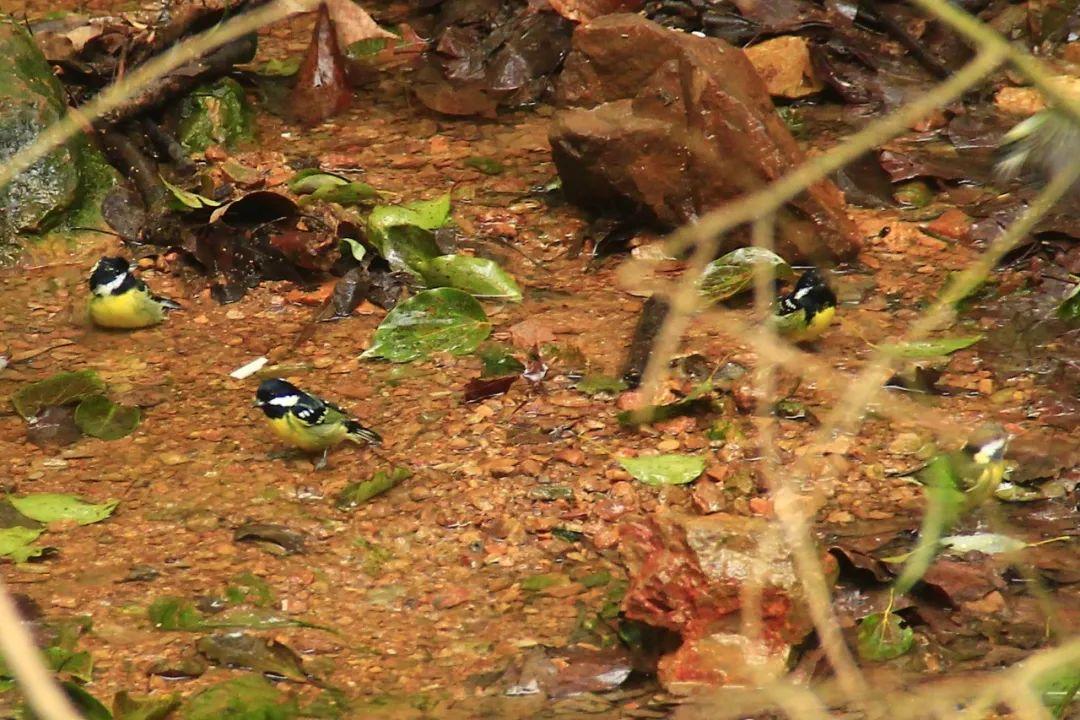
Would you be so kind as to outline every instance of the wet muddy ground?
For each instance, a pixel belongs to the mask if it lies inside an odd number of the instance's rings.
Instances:
[[[353,717],[663,717],[672,712],[668,697],[649,681],[633,679],[628,689],[548,701],[537,696],[507,697],[497,683],[501,672],[539,646],[561,648],[581,639],[582,623],[618,597],[626,581],[617,550],[619,517],[664,506],[694,512],[711,502],[739,515],[770,512],[757,489],[725,490],[717,480],[728,462],[754,463],[756,420],[731,408],[725,416],[746,436],[740,448],[718,447],[704,433],[717,418],[688,418],[636,431],[619,426],[614,399],[582,395],[557,367],[539,388],[520,381],[507,395],[466,405],[462,388],[480,372],[477,358],[445,356],[404,366],[358,360],[383,314],[373,306],[344,321],[320,324],[311,339],[292,345],[314,312],[287,283],[266,283],[236,304],[218,306],[197,274],[178,263],[143,270],[150,287],[186,306],[160,327],[127,334],[90,329],[83,319],[88,267],[114,242],[91,235],[70,246],[43,245],[18,265],[0,270],[1,342],[12,363],[0,373],[0,396],[59,371],[95,369],[116,399],[144,407],[145,419],[133,435],[111,443],[87,438],[64,449],[32,447],[23,420],[6,408],[0,422],[2,485],[9,493],[70,492],[94,501],[121,500],[114,517],[93,525],[51,528],[43,539],[58,552],[36,563],[0,566],[11,588],[37,602],[45,616],[90,615],[94,625],[79,643],[95,660],[91,693],[194,691],[241,672],[213,666],[196,679],[171,680],[154,673],[193,656],[198,633],[157,631],[146,616],[155,598],[222,596],[246,572],[264,580],[281,613],[332,629],[286,628],[267,633],[302,655],[311,674],[355,700]],[[389,78],[358,94],[351,111],[311,131],[260,112],[259,152],[311,157],[409,201],[452,191],[454,221],[516,276],[526,293],[522,305],[485,303],[498,339],[511,342],[510,327],[527,319],[564,349],[578,347],[596,372],[617,374],[642,301],[617,285],[618,257],[594,267],[566,251],[587,226],[581,213],[528,194],[555,175],[546,141],[548,108],[502,115],[495,121],[439,118],[409,99],[407,80]],[[1023,262],[999,273],[997,289],[964,314],[954,335],[984,332],[1001,342],[985,342],[944,359],[946,395],[919,398],[922,407],[965,425],[998,418],[1066,484],[1075,471],[1078,444],[1068,390],[1058,381],[1076,335],[1039,340],[1019,353],[1011,337],[1020,308],[1029,317],[1053,305],[1038,291],[1011,295],[1009,281],[1030,269]],[[898,336],[933,299],[944,281],[975,257],[975,248],[926,234],[895,211],[854,211],[867,244],[857,263],[832,278],[842,301],[836,326],[811,350],[816,360],[844,375],[855,375],[875,345]],[[807,488],[820,504],[820,532],[838,543],[917,527],[923,494],[900,471],[918,465],[932,436],[916,416],[903,424],[871,416],[858,435],[840,435],[825,448]],[[320,472],[305,458],[286,458],[251,403],[256,379],[231,380],[229,372],[264,354],[298,384],[348,407],[386,439],[380,452],[342,446]],[[1064,581],[1050,588],[1060,638],[1077,630],[1075,494],[1054,500],[1004,507],[1015,535],[1031,542],[1068,534],[1073,539],[1025,551],[1024,563],[1057,569]],[[998,667],[1047,642],[1045,637],[1009,639],[1009,628],[1045,626],[1038,607],[1004,589],[984,607],[980,649],[933,664],[927,650],[903,669],[922,675]],[[657,489],[634,483],[615,458],[651,451],[704,453],[714,468],[694,486]],[[714,312],[696,318],[682,348],[710,359],[753,365],[757,359]],[[411,469],[410,479],[353,511],[335,509],[335,494],[389,463]],[[303,552],[285,556],[233,538],[236,527],[249,522],[278,523],[308,536]],[[307,43],[308,22],[269,31],[260,59],[298,55]],[[815,426],[805,419],[781,420],[777,440],[783,463],[802,455]],[[790,396],[822,417],[838,398],[810,376]],[[471,156],[488,156],[506,165],[502,175],[489,176],[463,164]],[[854,616],[877,601],[851,588],[841,598]],[[1023,362],[1029,355],[1053,366],[1051,373]],[[555,573],[553,585],[528,579]]]

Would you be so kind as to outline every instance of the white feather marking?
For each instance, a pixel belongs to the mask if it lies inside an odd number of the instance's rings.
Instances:
[[[997,456],[1003,449],[1006,443],[1006,439],[1000,438],[991,441],[983,445],[977,453],[977,457],[984,462],[988,462]]]
[[[108,283],[100,284],[94,287],[93,291],[95,295],[104,296],[110,294],[116,289],[120,287],[125,281],[129,274],[125,272],[119,275]]]
[[[812,287],[805,287],[796,291],[793,297],[793,299],[797,301],[800,300],[810,293],[814,288]]]
[[[287,395],[274,398],[267,402],[268,404],[283,407],[293,407],[298,403],[300,398],[296,395]]]

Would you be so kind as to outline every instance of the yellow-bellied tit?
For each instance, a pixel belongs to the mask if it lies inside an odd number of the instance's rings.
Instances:
[[[996,172],[1004,180],[1009,180],[1017,176],[1026,167],[1037,170],[1048,177],[1055,175],[1074,161],[1080,152],[1080,124],[1064,113],[1053,109],[1047,109],[1039,112],[1017,124],[1002,137],[997,151]]]
[[[89,280],[91,295],[88,305],[89,316],[93,323],[101,327],[119,329],[135,329],[156,325],[164,320],[166,311],[180,309],[180,305],[169,299],[151,294],[143,281],[132,274],[127,260],[120,257],[102,257],[92,268]]]
[[[773,323],[778,333],[797,343],[815,340],[822,335],[834,318],[837,304],[837,297],[815,268],[809,268],[798,280],[792,292],[780,298],[773,317]]]
[[[380,435],[351,418],[340,408],[302,390],[282,379],[267,379],[262,382],[257,390],[255,405],[262,409],[271,427],[277,435],[291,445],[307,452],[323,452],[323,457],[319,465],[324,464],[327,451],[346,439],[359,444],[379,445],[382,440]]]
[[[919,471],[918,478],[926,487],[926,507],[915,548],[908,557],[894,587],[897,593],[905,593],[920,580],[936,556],[941,539],[959,519],[992,498],[1004,475],[1005,465],[1004,456],[1009,436],[1000,425],[989,423],[978,428],[960,450],[938,455]]]

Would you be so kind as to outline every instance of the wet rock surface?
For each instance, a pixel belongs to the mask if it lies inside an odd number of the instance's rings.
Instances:
[[[0,162],[5,162],[20,150],[33,142],[46,127],[60,118],[64,111],[61,87],[53,76],[51,68],[27,32],[12,20],[0,19]],[[75,150],[68,144],[57,149],[36,163],[0,191],[0,247],[13,242],[16,232],[42,230],[50,218],[67,207],[74,201],[79,182]]]
[[[694,36],[669,30],[638,16],[621,14],[602,17],[577,29],[556,93],[562,105],[575,106],[556,114],[550,134],[553,156],[569,199],[591,210],[640,214],[665,226],[678,226],[781,177],[804,160],[803,153],[774,109],[765,86],[744,54],[721,40]],[[849,257],[860,248],[855,228],[847,214],[842,195],[831,182],[821,182],[810,188],[777,216],[777,249],[784,257],[821,260]],[[745,242],[736,233],[725,244],[729,249]]]
[[[620,528],[620,551],[629,570],[630,585],[622,605],[626,617],[679,633],[684,641],[677,650],[660,659],[658,673],[661,683],[671,692],[690,692],[710,686],[730,684],[760,684],[757,672],[776,671],[792,648],[808,634],[812,625],[803,606],[798,578],[785,548],[769,539],[769,521],[726,514],[692,516],[674,512],[659,512],[649,517],[628,519]],[[742,635],[743,586],[757,576],[761,591],[762,638],[756,640]]]

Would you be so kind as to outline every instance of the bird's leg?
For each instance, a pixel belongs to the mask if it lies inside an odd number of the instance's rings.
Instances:
[[[318,460],[314,463],[314,467],[316,471],[322,470],[327,467],[327,459],[329,448],[325,448]]]

